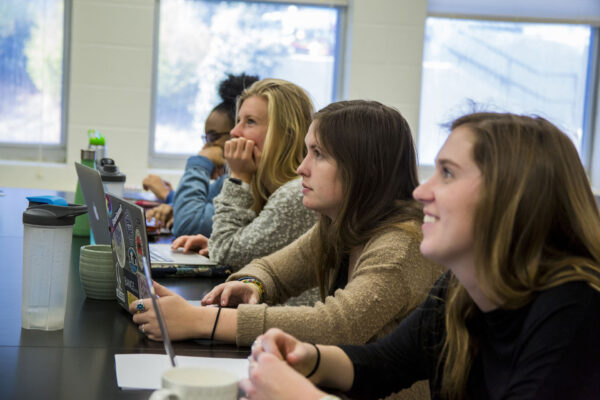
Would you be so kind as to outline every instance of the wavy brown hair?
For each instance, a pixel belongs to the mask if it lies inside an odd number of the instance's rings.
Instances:
[[[416,153],[409,125],[398,111],[374,101],[353,100],[332,103],[315,114],[313,122],[316,142],[336,161],[343,191],[343,201],[334,219],[322,215],[318,224],[321,260],[315,267],[322,299],[333,291],[333,283],[344,258],[353,247],[365,244],[374,234],[395,224],[422,219],[422,208],[412,197],[412,192],[418,184]]]
[[[278,188],[289,181],[298,177],[296,170],[306,154],[304,139],[309,128],[314,110],[310,97],[302,88],[288,81],[277,79],[264,79],[254,83],[242,93],[238,101],[237,108],[238,112],[244,101],[250,97],[257,96],[267,99],[268,127],[261,158],[256,172],[253,177],[250,185],[254,199],[252,208],[256,213],[260,212],[266,203],[269,196]]]
[[[474,135],[473,158],[482,175],[480,198],[475,210],[473,230],[476,277],[482,291],[489,299],[507,309],[517,309],[530,302],[537,292],[571,281],[584,281],[600,291],[600,218],[597,206],[577,151],[569,138],[555,126],[543,118],[493,113],[476,113],[461,117],[452,123],[452,129],[462,126],[468,128]],[[466,291],[453,277],[448,292],[446,308],[446,335],[442,355],[442,395],[446,398],[455,399],[464,397],[471,364],[478,351],[477,338],[470,336],[467,325],[478,309]]]

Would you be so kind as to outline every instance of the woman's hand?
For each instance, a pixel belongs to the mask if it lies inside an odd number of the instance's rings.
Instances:
[[[211,179],[215,179],[224,173],[226,161],[224,157],[223,147],[212,143],[207,143],[203,148],[198,154],[199,156],[203,156],[209,159],[213,164],[213,170],[211,173]]]
[[[193,306],[180,296],[159,284],[154,281],[154,288],[156,293],[159,297],[158,301],[167,326],[169,335],[172,340],[179,340],[207,336],[211,325],[211,316],[202,308]],[[137,324],[139,328],[149,339],[158,341],[162,340],[162,336],[151,298],[137,300],[130,305],[129,310],[133,314],[133,322]],[[139,303],[143,304],[143,310],[138,309]]]
[[[170,229],[173,224],[173,209],[170,205],[166,204],[161,204],[146,211],[146,220],[149,221],[155,220],[155,226],[160,227],[165,227]]]
[[[261,152],[252,140],[248,140],[240,137],[231,139],[225,143],[224,156],[229,166],[231,177],[240,179],[246,183],[250,183],[253,175],[256,173],[260,160]]]
[[[199,254],[208,257],[209,254],[208,249],[208,238],[200,234],[195,235],[184,235],[177,238],[173,241],[171,245],[171,249],[176,250],[182,247],[184,252],[193,251],[198,251]]]
[[[269,399],[278,399],[282,400],[293,399],[299,399],[318,400],[327,394],[319,390],[309,381],[289,366],[286,362],[279,359],[274,355],[269,353],[262,353],[255,359],[250,359],[249,370],[249,379],[241,380],[239,386],[246,394],[246,399],[256,400]]]
[[[258,361],[262,353],[269,353],[281,360],[286,362],[303,376],[308,375],[314,368],[317,362],[317,352],[314,345],[303,342],[277,328],[271,328],[264,334],[258,337],[253,344],[251,350],[251,360]]]
[[[144,190],[149,190],[154,193],[157,198],[165,202],[165,200],[171,190],[173,190],[172,186],[169,182],[164,180],[157,175],[151,174],[144,178],[142,183]]]
[[[236,281],[231,281],[216,286],[207,294],[204,297],[201,301],[202,305],[219,304],[222,306],[236,306],[240,304],[257,304],[260,300],[260,294],[258,288],[254,285]]]

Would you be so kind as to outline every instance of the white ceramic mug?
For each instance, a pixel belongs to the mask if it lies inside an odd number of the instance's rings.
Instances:
[[[173,399],[184,400],[194,400],[198,399],[207,400],[233,400],[237,399],[238,389],[238,376],[230,372],[202,367],[175,367],[164,372],[161,379],[162,389],[154,391],[149,400]]]

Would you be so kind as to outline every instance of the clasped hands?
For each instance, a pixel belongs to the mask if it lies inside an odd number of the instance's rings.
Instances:
[[[317,360],[317,353],[315,347],[308,343],[302,342],[290,335],[277,328],[273,328],[257,338],[252,346],[249,358],[249,378],[240,381],[240,387],[246,394],[246,399],[316,399],[320,399],[326,394],[318,389],[304,377],[313,370]]]

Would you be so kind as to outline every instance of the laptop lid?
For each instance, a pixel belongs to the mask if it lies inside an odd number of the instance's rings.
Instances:
[[[104,195],[104,190],[100,174],[97,170],[88,167],[79,163],[75,162],[75,166],[83,196],[88,210],[88,216],[91,229],[96,243],[99,244],[111,244],[111,240],[108,227],[109,227],[106,207]]]
[[[146,284],[142,261],[143,257],[149,259],[148,244],[145,229],[145,221],[143,213],[140,207],[110,193],[105,195],[106,208],[108,213],[108,221],[116,280],[116,295],[118,303],[126,309],[137,299],[151,297]]]

